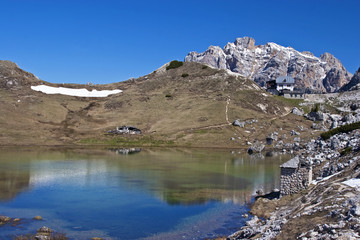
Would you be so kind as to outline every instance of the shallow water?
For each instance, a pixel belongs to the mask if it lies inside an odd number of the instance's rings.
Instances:
[[[289,159],[289,156],[281,155],[266,157],[261,155],[251,156],[227,150],[161,149],[142,149],[131,154],[113,149],[44,150],[28,149],[17,150],[11,149],[6,150],[2,149],[0,153],[0,214],[22,219],[21,224],[15,227],[9,224],[0,227],[0,239],[8,239],[12,236],[35,232],[39,228],[44,225],[58,232],[63,232],[72,239],[88,239],[92,237],[101,237],[105,239],[203,239],[232,233],[241,227],[246,219],[241,217],[247,210],[247,204],[251,202],[256,190],[261,189],[268,191],[279,187],[280,164]],[[36,215],[43,216],[43,221],[31,220]]]

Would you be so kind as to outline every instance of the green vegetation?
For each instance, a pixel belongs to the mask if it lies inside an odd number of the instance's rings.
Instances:
[[[204,66],[203,64],[202,69],[207,69],[209,67],[205,65]]]
[[[183,62],[175,60],[171,61],[170,64],[166,67],[166,71],[167,70],[178,68],[182,66],[183,64]]]
[[[189,76],[189,74],[185,73],[180,76],[184,78]]]
[[[352,151],[352,147],[351,146],[344,149],[344,150],[340,152],[341,156],[347,155],[348,154]]]
[[[311,110],[311,112],[318,112],[320,110],[320,106],[317,102],[317,104],[315,104]]]
[[[172,95],[170,94],[166,94],[165,97],[168,98],[172,98]]]
[[[320,135],[322,139],[326,140],[330,138],[330,137],[339,133],[347,133],[352,131],[356,129],[360,129],[360,122],[356,122],[356,123],[349,124],[338,127],[323,133]]]
[[[298,107],[301,105],[299,104],[305,101],[302,99],[295,99],[285,98],[281,96],[274,96],[274,98],[278,101],[280,101],[285,104],[289,105],[293,107]]]

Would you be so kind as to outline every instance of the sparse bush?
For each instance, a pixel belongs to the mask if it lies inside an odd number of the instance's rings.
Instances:
[[[184,78],[189,76],[189,74],[185,73],[180,76]]]
[[[165,97],[168,98],[172,98],[172,95],[168,94],[166,94]]]
[[[348,154],[352,151],[352,147],[351,146],[346,148],[342,151],[341,150],[341,154],[340,152],[341,156],[343,156]]]
[[[204,66],[203,64],[202,69],[207,69],[209,67],[205,65]]]
[[[323,140],[326,140],[330,138],[330,137],[339,133],[347,133],[352,131],[356,129],[360,129],[360,122],[356,122],[356,123],[349,124],[338,127],[323,133],[320,135]]]
[[[320,109],[320,105],[319,104],[315,104],[313,108],[312,107],[311,112],[318,112]]]
[[[170,64],[166,67],[166,71],[167,70],[178,68],[182,66],[183,64],[183,62],[175,60],[171,61]]]

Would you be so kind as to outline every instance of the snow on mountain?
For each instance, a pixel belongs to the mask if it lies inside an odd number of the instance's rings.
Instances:
[[[237,38],[234,43],[227,43],[223,49],[217,46],[210,46],[204,53],[191,52],[185,57],[185,61],[189,61],[204,63],[216,68],[223,69],[228,69],[253,80],[263,87],[267,81],[276,79],[279,76],[286,75],[294,77],[297,88],[305,88],[315,90],[330,92],[336,91],[342,86],[350,81],[352,75],[346,70],[339,60],[329,53],[325,53],[318,58],[309,52],[300,52],[290,47],[284,47],[273,42],[255,46],[255,39],[248,37]]]

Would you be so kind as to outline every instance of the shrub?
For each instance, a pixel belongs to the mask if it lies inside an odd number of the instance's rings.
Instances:
[[[166,94],[165,97],[168,98],[172,98],[172,95],[168,94]]]
[[[323,133],[320,135],[323,140],[326,140],[330,138],[330,137],[339,133],[347,133],[352,131],[356,129],[360,129],[360,122],[356,122],[356,123],[349,124],[338,127]]]
[[[189,76],[189,74],[185,73],[180,76],[184,78]]]
[[[318,112],[320,107],[319,108],[319,104],[315,104],[315,105],[311,110],[311,112]]]
[[[203,64],[202,69],[207,69],[209,67],[205,65],[204,66]]]
[[[166,67],[166,71],[167,70],[178,68],[182,66],[183,64],[183,62],[175,60],[171,61],[170,64]]]
[[[342,151],[341,150],[341,154],[340,152],[341,156],[343,156],[348,154],[352,151],[352,147],[351,146],[346,148]]]

